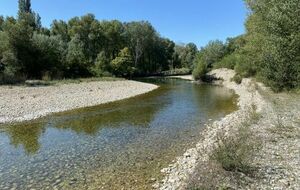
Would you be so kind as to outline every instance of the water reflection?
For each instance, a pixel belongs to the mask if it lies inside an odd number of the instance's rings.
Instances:
[[[34,154],[39,150],[40,146],[39,139],[41,135],[45,132],[45,127],[43,127],[43,124],[39,123],[35,123],[31,124],[26,124],[22,126],[15,125],[7,127],[7,131],[6,131],[10,139],[10,144],[17,148],[21,146],[22,146],[26,153],[29,154]]]
[[[74,119],[74,115],[69,118],[65,116],[54,125],[56,128],[63,129],[70,129],[74,131],[79,134],[95,135],[102,129],[107,127],[112,128],[123,126],[145,127],[149,127],[149,123],[153,120],[157,111],[163,107],[164,103],[157,104],[148,102],[147,100],[139,100],[143,97],[138,97],[134,100],[128,100],[121,102],[109,104],[92,108],[88,111],[85,110],[84,114],[77,112],[75,115],[76,119]],[[137,101],[140,101],[140,103],[136,104]]]
[[[232,109],[233,100],[233,91],[229,89],[221,87],[222,86],[216,86],[212,87],[208,85],[204,85],[203,84],[201,93],[199,93],[199,89],[197,89],[197,86],[193,86],[192,91],[195,101],[198,105],[197,107],[201,113],[206,114],[209,119],[213,119],[214,118],[223,115],[233,110]],[[234,96],[236,99],[237,97],[238,96]]]

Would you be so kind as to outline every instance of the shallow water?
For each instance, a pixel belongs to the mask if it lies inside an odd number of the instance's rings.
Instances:
[[[159,180],[162,176],[160,170],[165,167],[197,142],[204,124],[220,118],[236,110],[236,96],[226,88],[215,86],[193,84],[187,81],[175,79],[147,79],[147,81],[161,86],[160,88],[150,93],[133,98],[109,104],[52,115],[37,121],[30,122],[9,126],[0,126],[0,189],[102,189],[150,189],[155,180]]]

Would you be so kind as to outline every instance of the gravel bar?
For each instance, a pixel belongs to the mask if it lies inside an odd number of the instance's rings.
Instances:
[[[89,82],[84,82],[77,84],[74,83],[70,84],[62,84],[51,86],[37,86],[33,87],[19,86],[0,86],[0,124],[26,121],[36,119],[47,115],[53,113],[61,112],[75,109],[94,106],[120,100],[132,97],[149,92],[159,87],[158,86],[151,84],[127,80],[120,81],[111,81]]]

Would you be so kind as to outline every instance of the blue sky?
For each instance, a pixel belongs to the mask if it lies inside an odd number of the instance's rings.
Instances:
[[[81,16],[87,13],[93,13],[97,19],[106,20],[117,19],[123,21],[127,21],[146,20],[150,21],[157,30],[162,36],[167,37],[178,43],[184,43],[193,42],[200,47],[205,45],[208,41],[216,39],[224,40],[228,37],[232,37],[244,33],[244,23],[247,13],[243,0],[50,0],[32,0],[32,6],[34,10],[40,14],[42,18],[42,22],[44,26],[50,26],[52,20],[57,19],[67,20],[75,16]],[[11,16],[15,16],[17,12],[17,0],[0,0],[0,15]]]

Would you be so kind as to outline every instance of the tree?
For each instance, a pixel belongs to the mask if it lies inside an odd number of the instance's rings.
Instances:
[[[196,56],[195,60],[194,61],[195,68],[194,68],[193,72],[193,76],[196,80],[199,79],[203,80],[208,70],[208,66],[205,60],[204,61],[203,52],[199,52]]]
[[[79,36],[77,35],[72,38],[72,39],[68,44],[68,46],[66,58],[66,68],[67,76],[72,77],[87,76],[89,75],[88,66],[88,61],[85,56],[84,53],[84,43],[81,41]]]
[[[208,68],[212,68],[213,64],[218,62],[219,61],[224,57],[225,53],[225,47],[222,41],[216,40],[214,41],[210,41],[205,47],[201,49],[202,53],[202,58],[203,60],[206,64]]]
[[[65,22],[61,20],[57,21],[59,20],[54,20],[51,25],[50,32],[51,30],[51,35],[59,35],[64,42],[68,42],[70,41],[70,37],[68,33],[68,24]]]
[[[300,24],[299,15],[299,8],[300,4],[299,0],[291,0],[287,1],[283,0],[267,0],[255,1],[247,0],[246,2],[251,12],[251,13],[246,22],[247,32],[247,43],[244,49],[246,57],[246,63],[249,65],[254,64],[258,74],[266,84],[271,86],[274,90],[279,91],[285,89],[291,89],[299,86],[300,82],[300,54],[299,56],[300,48],[300,37],[299,28]]]
[[[30,7],[31,5],[30,0],[29,1],[27,0],[19,0],[18,3],[19,8],[18,13],[18,17],[19,19],[22,18],[23,14],[26,13],[30,13],[31,11],[31,7]]]
[[[114,20],[110,21],[103,21],[101,24],[101,28],[103,33],[104,39],[103,38],[104,44],[104,48],[107,53],[108,56],[112,59],[114,59],[118,54],[121,49],[124,48],[125,44],[125,40],[124,33],[125,29],[123,24],[120,21]]]
[[[193,64],[197,54],[198,50],[197,46],[193,43],[189,43],[185,45],[184,44],[176,45],[175,48],[175,53],[178,58],[179,58],[180,62],[180,64],[176,67],[184,67],[192,70],[194,65]]]
[[[188,43],[185,47],[185,52],[184,59],[183,63],[184,67],[191,69],[193,69],[193,63],[196,56],[198,50],[196,45],[193,43]]]
[[[212,69],[213,65],[219,62],[225,55],[225,47],[222,41],[216,40],[215,41],[211,41],[197,53],[196,57],[194,61],[194,67],[193,74],[195,79],[204,79],[205,74],[211,69]]]
[[[135,70],[135,69],[133,66],[133,58],[132,60],[131,54],[129,48],[125,48],[121,50],[119,54],[111,63],[113,72],[116,76],[131,77],[133,74]]]
[[[99,77],[103,76],[104,73],[110,71],[111,71],[110,61],[111,60],[107,58],[105,53],[106,52],[102,51],[97,55],[97,58],[96,58],[94,66],[91,68],[91,72],[96,76]]]
[[[226,54],[228,55],[233,53],[237,51],[240,51],[246,44],[246,42],[245,35],[239,35],[239,36],[232,38],[227,38],[225,46],[226,50]]]
[[[17,19],[10,17],[4,18],[0,15],[0,74],[2,78],[4,72],[10,73],[10,76],[17,75],[32,79],[41,79],[45,73],[52,78],[69,77],[103,76],[110,72],[119,76],[130,77],[134,74],[142,76],[154,74],[171,69],[183,67],[182,61],[187,67],[191,67],[194,58],[197,51],[195,44],[188,44],[184,49],[184,59],[181,59],[181,54],[175,53],[175,43],[169,39],[161,37],[150,23],[145,21],[124,23],[116,20],[108,21],[99,21],[91,14],[72,18],[67,22],[59,20],[54,20],[50,29],[42,27],[41,18],[31,7],[31,0],[19,0],[19,7]]]
[[[93,14],[88,14],[79,18],[79,17],[72,18],[68,23],[68,34],[70,35],[71,39],[75,36],[80,40],[83,46],[83,52],[85,56],[89,61],[91,64],[95,60],[98,54],[101,50],[103,35],[101,31],[100,25]]]
[[[19,0],[18,20],[22,20],[24,21],[29,25],[35,29],[39,30],[41,27],[41,17],[31,9],[31,0]]]
[[[4,30],[3,29],[4,20],[3,16],[0,16],[0,31]]]
[[[36,54],[35,67],[40,73],[40,77],[41,77],[47,73],[48,73],[50,77],[58,77],[58,76],[63,69],[63,57],[64,45],[61,40],[60,36],[47,36],[42,34],[34,33],[33,37],[32,38],[33,47],[35,50]]]
[[[35,57],[34,50],[32,47],[32,41],[31,41],[34,29],[29,25],[28,24],[26,20],[20,20],[16,23],[10,23],[6,31],[8,35],[9,39],[9,45],[11,49],[15,54],[16,55],[18,60],[19,66],[21,68],[21,72],[28,76],[29,77],[38,77],[39,74],[35,68],[34,61],[35,63]]]
[[[135,67],[138,68],[138,64],[140,59],[144,52],[144,51],[148,44],[152,43],[155,36],[156,36],[156,32],[152,25],[148,22],[147,22],[141,21],[143,22],[132,22],[125,24],[125,34],[128,41],[129,47],[131,51],[132,53],[133,51],[134,63]]]

